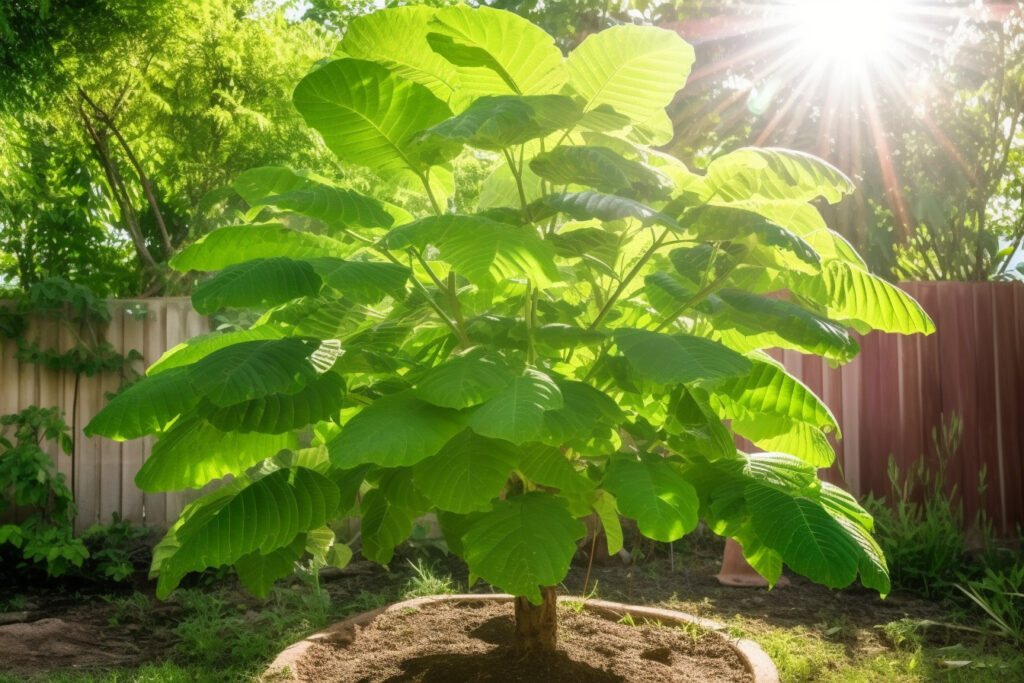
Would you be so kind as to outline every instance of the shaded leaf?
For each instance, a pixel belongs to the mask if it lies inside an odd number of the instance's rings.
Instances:
[[[468,420],[468,426],[481,435],[497,439],[503,439],[515,444],[519,444],[538,439],[543,433],[545,411],[563,407],[562,394],[557,384],[547,375],[540,371],[528,368],[523,375],[517,377],[493,397],[475,409]]]
[[[187,412],[197,403],[199,398],[193,391],[187,369],[167,371],[158,376],[149,377],[131,385],[114,397],[89,423],[83,431],[87,437],[98,435],[119,441],[137,438],[163,430],[177,416]]]
[[[196,311],[202,314],[211,314],[223,308],[258,307],[268,307],[280,304],[299,297],[316,295],[321,287],[321,280],[308,263],[281,257],[256,259],[228,266],[211,279],[199,283],[192,291],[192,302]]]
[[[542,287],[560,279],[553,260],[554,249],[529,228],[521,228],[476,216],[447,215],[421,219],[412,223],[393,229],[385,239],[389,248],[398,249],[413,246],[422,249],[431,244],[439,250],[438,259],[447,262],[460,274],[475,284],[489,287],[512,278],[529,278]]]
[[[149,493],[180,490],[185,488],[198,489],[210,482],[228,475],[241,475],[248,469],[283,450],[298,447],[298,440],[294,434],[268,434],[221,431],[198,417],[191,416],[180,420],[156,441],[149,456],[135,477],[135,483],[142,490]]]
[[[477,351],[471,351],[466,354],[454,357],[442,364],[431,369],[417,382],[414,393],[417,398],[432,404],[453,409],[462,409],[483,403],[492,398],[512,382],[515,376],[499,355]]]
[[[622,328],[614,331],[615,344],[640,376],[662,384],[685,383],[731,377],[748,372],[751,366],[747,359],[719,343],[706,339],[689,335],[669,335],[638,329]]]
[[[462,536],[461,541],[463,556],[472,572],[500,589],[525,597],[535,604],[541,603],[540,586],[554,585],[563,580],[576,549],[576,541],[586,533],[584,525],[572,517],[561,500],[545,494],[534,492],[497,502],[491,511],[476,516]]]
[[[342,468],[351,468],[364,463],[370,463],[385,467],[410,466],[434,454],[463,428],[464,418],[454,411],[417,400],[410,392],[381,397],[351,419],[343,427],[340,435],[328,443],[332,464]]]
[[[466,513],[489,509],[491,501],[498,497],[508,481],[509,475],[519,462],[520,452],[509,443],[479,436],[468,430],[451,439],[437,454],[418,463],[412,471],[415,487],[440,509],[458,513]]]
[[[694,488],[681,473],[658,456],[643,455],[640,460],[629,457],[615,457],[608,465],[602,486],[615,496],[618,508],[624,515],[636,520],[641,533],[652,539],[664,542],[677,540],[696,527],[699,502]]]
[[[312,267],[323,280],[324,285],[344,295],[353,302],[365,304],[375,304],[387,295],[402,299],[406,292],[406,284],[410,274],[409,269],[397,264],[390,263],[346,260],[334,258],[323,257],[308,260]]]

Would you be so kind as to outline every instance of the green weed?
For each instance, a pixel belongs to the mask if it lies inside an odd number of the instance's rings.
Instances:
[[[413,575],[409,577],[400,590],[403,599],[408,599],[433,595],[452,594],[456,592],[451,576],[439,574],[435,565],[421,559],[414,562],[407,562],[413,571]]]

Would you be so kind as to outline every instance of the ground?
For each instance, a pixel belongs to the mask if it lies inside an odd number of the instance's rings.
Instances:
[[[133,681],[252,680],[285,645],[339,618],[407,596],[466,589],[466,571],[453,559],[420,547],[396,558],[389,572],[365,561],[354,561],[347,569],[282,582],[265,602],[246,594],[230,575],[208,573],[164,602],[154,598],[152,585],[144,581],[112,593],[92,588],[70,592],[56,582],[41,585],[0,588],[0,612],[24,621],[0,626],[0,683],[24,680],[67,681]],[[1024,681],[1024,656],[1008,641],[983,633],[984,619],[954,601],[931,602],[897,592],[883,600],[861,587],[833,591],[791,575],[791,587],[773,590],[721,587],[714,578],[721,556],[721,545],[710,539],[692,538],[676,543],[670,556],[666,545],[648,549],[648,555],[628,567],[615,558],[591,567],[586,589],[587,563],[575,564],[559,591],[626,602],[661,605],[727,623],[735,635],[757,640],[779,666],[785,681]],[[487,592],[491,588],[478,583],[472,590]]]

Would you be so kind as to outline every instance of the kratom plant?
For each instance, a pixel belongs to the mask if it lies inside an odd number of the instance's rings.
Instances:
[[[295,88],[294,105],[338,157],[426,198],[433,211],[423,217],[369,198],[311,172],[259,167],[240,176],[234,186],[252,207],[246,223],[219,228],[177,254],[170,264],[180,271],[220,272],[194,287],[196,311],[257,307],[264,315],[248,329],[196,337],[170,351],[94,419],[87,431],[120,440],[160,435],[136,482],[147,492],[199,487],[230,474],[234,479],[189,505],[154,553],[159,596],[167,596],[188,572],[233,563],[243,584],[260,595],[307,552],[343,565],[352,551],[335,540],[327,524],[346,515],[362,516],[362,555],[385,565],[421,515],[435,510],[451,550],[467,562],[471,574],[516,595],[517,647],[534,652],[555,647],[554,586],[564,579],[589,515],[598,515],[613,553],[622,548],[621,514],[652,540],[674,542],[704,519],[716,533],[738,539],[753,567],[774,584],[783,565],[834,588],[860,581],[884,594],[890,589],[885,560],[871,535],[872,519],[849,494],[815,476],[835,457],[825,435],[838,427],[830,409],[761,349],[780,346],[846,363],[859,351],[847,328],[929,333],[933,324],[913,299],[869,273],[854,250],[826,225],[811,201],[837,201],[854,187],[838,170],[811,156],[783,150],[742,149],[717,157],[701,175],[653,148],[672,138],[665,108],[685,82],[695,52],[677,34],[654,27],[623,25],[590,36],[566,58],[545,32],[511,13],[485,8],[416,6],[385,10],[352,21],[335,60],[316,68]],[[496,168],[481,186],[476,214],[449,211],[456,186],[449,164],[460,153],[496,160]],[[739,453],[733,435],[742,435],[768,453]]]

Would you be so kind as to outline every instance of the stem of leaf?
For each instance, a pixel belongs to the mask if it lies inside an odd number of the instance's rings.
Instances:
[[[604,319],[611,311],[615,304],[631,283],[640,272],[646,264],[662,245],[670,231],[666,228],[652,245],[642,256],[618,286],[601,309],[593,322],[589,325],[588,329],[593,330],[597,328]]]
[[[436,198],[430,185],[429,178],[429,168],[428,170],[419,174],[420,179],[423,184],[432,207],[436,215],[442,215],[444,212]]]
[[[691,308],[695,306],[719,288],[733,271],[731,267],[721,275],[699,291],[675,310],[655,328],[654,332],[659,332],[676,320],[684,313]]]
[[[515,180],[522,208],[524,212],[527,210],[528,203],[526,197],[520,169],[517,169],[514,157],[507,148],[502,150],[506,160],[513,175]]]
[[[463,316],[458,298],[458,293],[456,281],[456,273],[450,269],[447,279],[447,290],[452,312],[459,327],[465,329],[465,321]]]
[[[536,305],[538,292],[533,286],[532,282],[528,281],[525,296],[525,304],[524,317],[527,333],[527,361],[529,365],[535,364],[537,357],[535,343]]]

